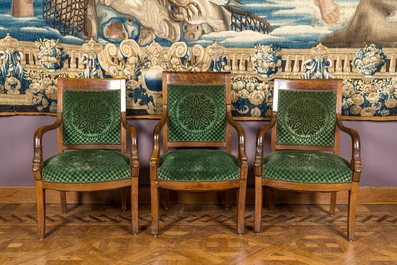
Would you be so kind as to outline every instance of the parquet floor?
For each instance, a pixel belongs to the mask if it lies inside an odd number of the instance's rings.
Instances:
[[[148,205],[140,206],[140,232],[137,236],[130,234],[130,218],[128,212],[121,212],[116,205],[71,205],[66,215],[61,214],[59,205],[52,204],[48,206],[47,217],[47,237],[43,241],[36,238],[36,212],[34,204],[0,204],[0,264],[119,264],[246,264],[397,264],[397,205],[359,205],[356,222],[356,239],[353,243],[346,240],[346,205],[338,205],[335,216],[328,216],[328,205],[286,205],[278,206],[271,212],[264,210],[263,215],[263,231],[260,235],[253,232],[254,213],[252,204],[247,206],[246,217],[246,231],[244,235],[237,235],[235,231],[235,210],[226,210],[219,206],[173,205],[168,211],[161,209],[160,235],[154,238],[150,233],[150,209]]]

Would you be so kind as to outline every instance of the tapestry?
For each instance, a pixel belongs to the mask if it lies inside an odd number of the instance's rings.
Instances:
[[[204,0],[3,0],[0,9],[0,115],[31,114],[55,114],[56,107],[57,77],[97,78],[110,77],[121,77],[127,80],[127,115],[133,117],[158,118],[161,113],[161,74],[162,70],[175,71],[230,71],[232,75],[232,115],[241,119],[264,119],[270,117],[274,78],[334,78],[343,79],[343,98],[342,113],[345,119],[372,120],[397,120],[397,77],[396,73],[397,33],[397,1],[393,0]]]

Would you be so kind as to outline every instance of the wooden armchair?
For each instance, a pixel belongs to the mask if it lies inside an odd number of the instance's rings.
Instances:
[[[274,79],[273,111],[271,122],[259,128],[257,136],[257,145],[254,169],[255,175],[255,231],[260,233],[261,223],[263,195],[263,186],[283,190],[319,192],[331,192],[331,214],[335,212],[336,192],[341,191],[348,191],[348,224],[347,235],[349,240],[354,240],[356,204],[361,169],[360,146],[359,134],[356,130],[343,126],[341,117],[342,81],[333,79],[312,80],[292,79]],[[340,146],[340,130],[350,135],[352,144],[351,152],[352,156],[350,162],[339,156]],[[263,150],[265,133],[271,129],[271,154],[265,156]]]
[[[62,211],[66,212],[66,199],[65,192],[72,191],[80,192],[106,190],[123,188],[125,190],[131,187],[131,205],[132,227],[133,233],[138,233],[138,184],[139,164],[137,146],[137,134],[135,128],[129,125],[126,120],[125,79],[84,79],[58,78],[57,117],[55,123],[37,129],[34,136],[34,155],[32,168],[35,181],[38,217],[38,238],[45,238],[45,190],[56,190],[61,191],[61,197]],[[55,129],[58,133],[58,153],[44,161],[42,148],[43,144],[43,136],[46,132]],[[126,132],[130,139],[130,154],[127,154]],[[126,208],[126,196],[123,196],[123,210]]]
[[[230,73],[210,72],[163,72],[162,77],[163,108],[162,117],[154,129],[153,136],[153,147],[150,159],[150,172],[152,219],[152,234],[157,235],[159,231],[159,189],[194,191],[210,191],[238,189],[237,213],[238,211],[237,230],[240,234],[244,232],[244,216],[248,165],[245,147],[245,136],[243,128],[233,120],[231,113],[231,82]],[[232,154],[232,140],[231,128],[235,129],[238,135],[237,150],[237,156]],[[162,145],[159,143],[162,136]]]

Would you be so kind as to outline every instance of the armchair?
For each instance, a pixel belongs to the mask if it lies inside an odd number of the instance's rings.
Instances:
[[[276,189],[309,192],[331,192],[331,214],[335,212],[336,191],[348,191],[348,221],[347,236],[349,240],[354,240],[356,204],[361,171],[360,142],[359,134],[356,130],[344,126],[341,119],[342,81],[334,79],[317,79],[313,80],[291,79],[274,79],[273,112],[270,123],[260,127],[258,131],[254,170],[255,174],[255,231],[259,233],[261,229],[261,224],[263,196],[263,186]],[[350,137],[352,144],[350,162],[340,156],[340,131],[347,133]],[[264,156],[264,136],[271,129],[270,154]]]
[[[79,192],[117,189],[121,188],[125,192],[129,187],[131,191],[131,213],[133,234],[138,232],[138,184],[139,164],[137,146],[137,134],[135,128],[127,123],[126,117],[125,88],[125,79],[96,79],[58,78],[57,105],[57,117],[55,123],[38,128],[34,135],[34,153],[32,169],[35,181],[38,218],[38,237],[42,239],[45,235],[45,190],[56,190],[61,192],[62,211],[66,212],[66,192],[71,191]],[[43,136],[46,132],[57,129],[58,137],[58,154],[43,160]],[[127,150],[126,136],[128,132],[130,142],[130,154],[126,154]],[[125,209],[125,196],[123,196],[123,209]]]
[[[237,208],[237,230],[239,234],[244,233],[244,216],[248,165],[245,147],[245,136],[243,127],[233,120],[231,113],[231,82],[230,73],[210,72],[163,72],[162,76],[163,110],[161,118],[153,132],[153,145],[150,162],[151,207],[152,215],[152,234],[157,235],[159,231],[159,189],[192,191],[199,192],[205,191],[238,190]],[[236,129],[238,140],[236,145],[237,155],[232,154],[232,128]],[[159,142],[162,136],[162,144]]]

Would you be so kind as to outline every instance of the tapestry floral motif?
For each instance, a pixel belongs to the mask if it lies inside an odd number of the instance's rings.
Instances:
[[[368,81],[357,79],[348,79],[344,80],[343,91],[342,114],[350,116],[361,116],[365,117],[378,116],[391,116],[397,115],[397,78],[386,78],[384,79],[376,79]]]
[[[383,51],[380,45],[370,44],[364,48],[357,51],[356,57],[352,63],[353,67],[354,65],[358,71],[365,76],[371,76],[378,72],[381,68],[386,62],[386,56]]]
[[[58,75],[52,75],[45,73],[42,71],[26,71],[24,76],[24,80],[26,80],[26,89],[25,93],[29,100],[31,100],[33,107],[39,112],[43,112],[56,113],[57,109],[57,83],[58,77],[82,78],[84,74],[62,73]]]
[[[30,83],[26,92],[26,96],[31,100],[34,107],[40,112],[57,112],[57,102],[56,104],[57,96],[57,79],[45,74],[32,71],[27,71],[26,79],[30,81]]]
[[[232,76],[232,92],[231,90],[232,105],[236,116],[268,117],[272,116],[271,115],[271,110],[272,102],[271,98],[273,93],[273,82],[261,82],[258,78],[245,76]]]
[[[65,60],[69,57],[63,50],[63,47],[60,45],[59,40],[49,39],[39,39],[36,43],[38,50],[36,56],[42,66],[47,69],[51,71],[55,71],[59,69],[63,68]]]
[[[279,48],[275,48],[271,45],[257,45],[254,50],[254,54],[250,57],[250,61],[252,62],[254,70],[262,77],[267,78],[277,73],[281,64],[281,53]]]

